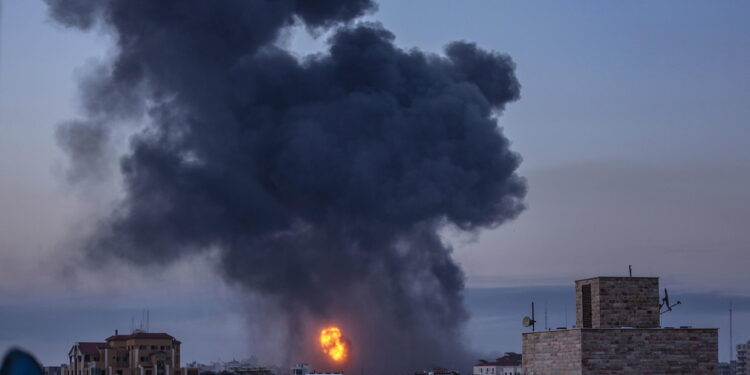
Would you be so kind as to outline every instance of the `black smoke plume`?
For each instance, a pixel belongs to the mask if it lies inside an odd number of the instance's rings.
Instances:
[[[85,116],[60,126],[58,139],[70,156],[77,176],[102,164],[97,161],[111,151],[110,139],[117,124],[140,123],[121,162],[125,196],[108,218],[103,219],[86,249],[92,256],[133,262],[166,264],[187,255],[217,249],[221,255],[220,270],[226,280],[259,295],[278,308],[290,336],[289,358],[308,359],[318,351],[312,344],[318,324],[332,322],[342,325],[355,350],[351,367],[405,372],[435,365],[458,366],[467,358],[461,342],[461,328],[467,317],[462,298],[464,276],[437,232],[446,226],[468,231],[497,226],[522,212],[525,181],[515,173],[521,158],[510,150],[495,117],[520,94],[511,58],[464,42],[450,43],[442,56],[395,47],[393,34],[376,23],[356,23],[356,19],[377,7],[369,0],[46,0],[53,18],[65,26],[109,32],[117,42],[111,60],[94,70],[81,84]],[[316,34],[332,29],[328,52],[299,58],[278,45],[290,26],[302,24]]]

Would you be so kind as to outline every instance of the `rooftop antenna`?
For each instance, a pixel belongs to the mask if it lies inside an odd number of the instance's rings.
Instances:
[[[522,326],[527,327],[531,326],[532,328],[532,332],[536,331],[535,330],[535,324],[536,322],[535,317],[535,313],[534,302],[532,302],[531,305],[532,310],[532,314],[531,317],[525,316],[522,321]]]
[[[679,300],[674,304],[670,304],[668,293],[667,289],[665,287],[664,292],[665,294],[661,304],[659,306],[660,315],[672,311],[673,307],[683,304]],[[666,309],[662,311],[663,308],[667,308]]]
[[[564,310],[565,324],[566,330],[568,327],[568,316],[567,305],[565,302],[564,306]]]
[[[147,308],[146,313],[146,332],[150,332],[150,324],[149,311]]]
[[[629,271],[629,277],[633,278],[631,277],[633,277],[632,274],[632,265],[628,265]]]
[[[544,314],[545,330],[548,330],[548,316],[547,301],[545,301],[544,310]]]

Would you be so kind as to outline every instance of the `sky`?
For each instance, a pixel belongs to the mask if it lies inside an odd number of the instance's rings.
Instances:
[[[566,308],[572,322],[572,280],[599,275],[625,275],[630,264],[636,275],[661,277],[661,284],[682,295],[683,304],[664,324],[720,327],[720,360],[728,359],[727,310],[730,299],[736,303],[735,343],[750,340],[748,273],[750,262],[750,156],[748,120],[750,116],[750,30],[747,19],[750,3],[737,1],[597,2],[382,0],[378,12],[366,17],[395,32],[397,45],[440,53],[445,43],[462,39],[509,55],[515,60],[522,99],[509,105],[499,121],[514,148],[524,159],[519,172],[529,180],[528,209],[516,220],[495,229],[467,235],[448,230],[444,233],[467,276],[467,305],[473,315],[465,337],[469,345],[488,354],[520,349],[520,320],[531,300],[548,301],[557,327]],[[185,342],[183,359],[204,361],[248,357],[253,335],[242,330],[247,302],[211,272],[212,257],[189,259],[167,269],[79,269],[60,266],[69,255],[66,250],[119,195],[118,176],[114,172],[105,185],[73,187],[66,182],[65,156],[55,142],[55,125],[78,114],[77,80],[88,65],[109,55],[108,36],[66,30],[48,20],[42,0],[3,0],[0,45],[0,351],[15,344],[34,350],[44,363],[61,363],[72,342],[103,339],[116,329],[127,330],[145,307],[152,310],[152,327],[172,332]],[[282,44],[302,55],[325,50],[325,35],[313,37],[296,28]],[[210,343],[231,343],[229,350],[211,349]],[[189,345],[191,337],[207,344]]]

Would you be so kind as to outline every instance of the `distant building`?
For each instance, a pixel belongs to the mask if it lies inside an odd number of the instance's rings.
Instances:
[[[473,366],[473,375],[522,375],[522,355],[520,354],[508,352],[502,357],[498,358],[494,361],[481,360]]]
[[[434,368],[436,369],[415,372],[414,375],[460,375],[460,372],[452,370],[450,370],[442,368]]]
[[[186,367],[197,369],[198,373],[207,375],[226,374],[230,373],[235,374],[258,375],[267,375],[267,373],[275,373],[271,369],[258,366],[256,358],[249,358],[244,360],[234,360],[227,362],[212,362],[208,364],[193,362],[186,364]]]
[[[293,375],[304,375],[308,374],[312,372],[312,368],[309,364],[305,363],[301,363],[291,368],[290,374]]]
[[[274,375],[273,371],[268,368],[264,367],[232,367],[231,372],[237,375]]]
[[[321,372],[313,369],[309,364],[305,363],[301,363],[291,368],[290,374],[293,375],[344,375],[343,372]]]
[[[736,372],[736,361],[732,360],[734,361],[719,363],[719,375],[737,375]]]
[[[658,278],[642,277],[597,277],[576,281],[576,328],[549,331],[529,332],[523,334],[523,366],[526,375],[545,375],[568,374],[590,375],[601,374],[615,375],[628,374],[718,374],[718,329],[708,329],[660,327],[660,303]]]
[[[68,352],[69,364],[64,370],[62,375],[192,375],[198,373],[185,368],[180,368],[180,341],[165,333],[149,333],[137,331],[127,335],[119,335],[116,330],[115,335],[109,337],[103,342],[79,342],[74,344]]]
[[[43,371],[44,375],[62,375],[63,366],[46,366],[44,368],[43,366]]]
[[[750,360],[749,356],[750,348],[750,340],[746,343],[737,345],[736,348],[736,375],[750,375]]]

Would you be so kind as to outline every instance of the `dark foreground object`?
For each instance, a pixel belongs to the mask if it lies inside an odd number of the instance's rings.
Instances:
[[[0,375],[42,375],[43,373],[41,366],[31,355],[18,349],[11,349],[6,355],[3,360],[0,370]]]

